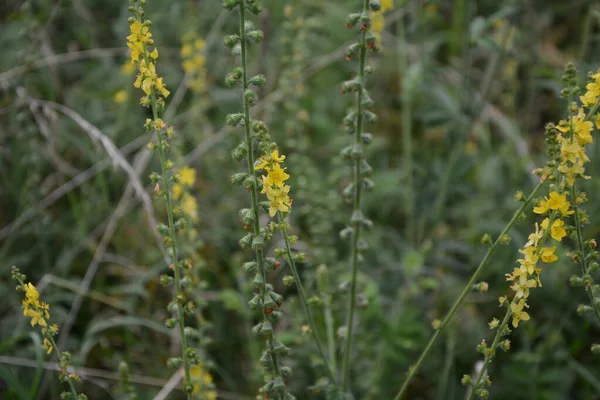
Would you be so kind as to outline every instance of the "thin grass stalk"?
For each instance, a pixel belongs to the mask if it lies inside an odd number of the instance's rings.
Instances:
[[[477,279],[490,260],[495,251],[502,243],[502,239],[511,229],[516,222],[521,216],[542,187],[545,182],[540,182],[534,189],[529,196],[523,203],[491,246],[459,296],[446,316],[442,321],[431,338],[415,364],[409,368],[408,373],[401,387],[394,400],[400,400],[407,389],[412,379],[420,368],[423,362],[428,355],[444,329],[452,319],[460,306],[473,287]]]

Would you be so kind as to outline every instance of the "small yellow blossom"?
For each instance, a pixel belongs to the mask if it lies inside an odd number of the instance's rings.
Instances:
[[[526,307],[528,307],[524,299],[521,299],[516,303],[513,301],[510,306],[513,314],[513,318],[512,323],[513,327],[517,328],[520,321],[526,321],[530,319],[529,314],[522,310]]]
[[[181,196],[182,195],[184,190],[182,185],[178,183],[174,183],[171,188],[171,195],[173,199],[178,200]]]
[[[206,370],[202,367],[198,365],[192,365],[190,368],[190,374],[193,386],[193,393],[202,395],[204,399],[209,400],[217,400],[217,395],[215,388],[214,390],[213,378],[211,374]]]
[[[549,196],[540,201],[536,207],[534,207],[533,211],[538,214],[544,214],[551,210],[559,210],[563,216],[570,215],[575,211],[569,209],[570,205],[570,202],[566,200],[566,195],[554,191],[549,194]]]
[[[541,253],[541,260],[545,263],[550,263],[556,261],[558,258],[554,253],[556,249],[556,245],[551,247],[546,247],[542,248]]]
[[[590,77],[594,80],[586,85],[586,93],[582,96],[579,97],[584,106],[588,107],[593,106],[597,99],[600,95],[600,71]]]
[[[193,222],[197,222],[199,220],[198,207],[197,202],[194,196],[193,196],[188,193],[183,193],[181,200],[181,209]]]
[[[22,302],[23,314],[31,318],[31,326],[39,325],[42,327],[47,327],[46,319],[49,319],[49,304],[39,301],[39,294],[35,286],[29,282],[29,283],[23,285],[26,297]]]
[[[285,180],[289,179],[290,175],[285,172],[285,168],[282,169],[279,164],[275,164],[272,168],[267,168],[268,174],[264,181],[265,185],[274,185],[279,187],[283,187]]]
[[[525,247],[531,247],[529,246],[537,247],[539,240],[542,238],[544,231],[539,229],[540,227],[537,222],[536,224],[535,222],[535,232],[530,234],[528,238],[528,242],[525,245]]]
[[[186,167],[181,168],[178,172],[180,176],[180,183],[185,186],[190,187],[191,187],[195,184],[196,180],[196,170],[192,168],[186,166]]]
[[[392,0],[382,0],[380,1],[381,7],[381,12],[384,12],[388,10],[388,9],[392,9],[394,6],[394,1]]]
[[[590,121],[586,121],[586,117],[583,109],[581,108],[578,113],[567,121],[562,121],[557,127],[558,130],[564,133],[570,133],[572,123],[573,132],[572,132],[577,140],[581,145],[591,144],[593,140],[591,134],[593,127],[593,123]]]
[[[566,236],[566,231],[563,227],[565,222],[557,218],[552,224],[550,230],[550,234],[552,238],[560,242],[562,238]],[[547,230],[549,223],[549,218],[545,218],[541,224],[542,230]]]
[[[114,96],[114,102],[117,104],[121,104],[126,101],[127,97],[127,94],[125,90],[119,90]]]

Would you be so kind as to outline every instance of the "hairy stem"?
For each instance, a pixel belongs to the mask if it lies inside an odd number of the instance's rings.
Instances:
[[[342,385],[342,391],[346,393],[348,386],[350,371],[350,356],[352,341],[354,315],[356,303],[356,282],[359,259],[359,252],[358,245],[360,240],[361,226],[362,221],[358,221],[353,224],[354,232],[352,244],[351,267],[351,284],[348,302],[348,311],[346,325],[346,340],[343,360]],[[360,173],[360,157],[354,161],[354,191],[353,214],[357,214],[361,213],[361,205],[362,185]],[[357,119],[355,133],[355,144],[362,147],[363,115],[363,109],[362,105],[363,91],[359,90],[356,96]],[[359,67],[358,80],[364,84],[365,69],[367,48],[366,41],[366,37],[367,29],[363,29],[361,35]],[[363,4],[363,13],[369,13],[369,1],[365,0]]]
[[[248,174],[252,177],[256,177],[254,166],[254,144],[251,133],[251,124],[250,105],[244,94],[248,87],[247,56],[247,38],[245,26],[245,22],[246,0],[241,0],[239,7],[239,24],[241,43],[242,79],[242,92],[244,115],[244,119],[245,137],[248,154],[247,158]],[[252,210],[255,217],[252,224],[253,233],[257,238],[260,234],[258,190],[257,185],[253,184],[250,188]],[[267,292],[266,281],[266,271],[264,263],[264,254],[262,248],[255,248],[256,260],[259,272],[263,276],[262,283],[259,289],[262,300],[266,296]],[[282,377],[280,367],[279,357],[275,352],[273,346],[273,338],[271,337],[266,341],[270,351],[273,369],[276,376]],[[267,319],[268,317],[264,315],[264,310],[262,310],[263,318]],[[279,392],[277,397],[282,398]]]

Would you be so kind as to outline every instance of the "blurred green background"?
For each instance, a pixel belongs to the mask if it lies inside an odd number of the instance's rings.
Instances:
[[[600,67],[600,3],[596,1],[528,0],[441,0],[396,2],[386,14],[380,53],[369,59],[376,71],[367,80],[379,119],[370,129],[375,139],[368,154],[376,187],[364,197],[364,209],[375,225],[364,235],[371,247],[358,279],[361,301],[353,357],[352,385],[356,399],[391,399],[432,332],[431,321],[444,315],[487,250],[479,241],[485,232],[497,236],[519,205],[513,198],[518,189],[528,194],[537,179],[529,172],[545,162],[543,125],[564,118],[566,104],[560,97],[562,69],[569,60],[578,66],[583,84],[586,74]],[[118,364],[128,362],[139,399],[153,399],[173,374],[164,363],[179,348],[175,337],[164,325],[170,293],[157,282],[166,269],[151,221],[165,219],[162,202],[144,203],[134,184],[150,193],[148,175],[160,166],[147,152],[143,124],[150,112],[139,105],[140,93],[127,66],[128,3],[123,0],[2,0],[0,8],[0,297],[0,375],[14,399],[57,399],[62,388],[44,360],[39,337],[20,312],[20,297],[10,279],[10,266],[18,265],[38,287],[63,332],[58,341],[73,354],[73,366],[90,368],[80,384],[90,399],[124,399],[118,385]],[[225,115],[240,108],[239,91],[226,89],[222,79],[237,62],[222,44],[223,35],[237,31],[236,14],[223,11],[217,0],[149,0],[146,11],[159,52],[158,70],[171,91],[165,118],[178,131],[172,157],[177,166],[196,169],[196,182],[181,199],[198,214],[191,233],[184,237],[183,252],[195,262],[198,339],[195,344],[223,399],[253,399],[262,380],[257,362],[260,346],[250,333],[253,317],[246,304],[251,286],[240,265],[252,256],[237,245],[243,231],[236,213],[248,200],[245,192],[231,186],[229,176],[240,168],[228,155],[242,134],[225,126]],[[300,239],[295,246],[308,255],[300,271],[314,305],[322,337],[334,332],[344,324],[349,250],[338,234],[349,220],[350,208],[340,195],[351,176],[338,151],[351,142],[340,123],[353,98],[339,94],[341,81],[352,78],[357,64],[343,60],[345,49],[358,35],[344,27],[347,13],[360,10],[362,1],[264,0],[267,10],[253,20],[265,33],[265,42],[253,48],[249,69],[266,75],[268,81],[253,112],[266,121],[286,158],[294,202],[290,223]],[[513,332],[511,352],[500,354],[491,367],[491,399],[600,399],[600,358],[590,355],[589,346],[600,337],[599,326],[576,313],[577,305],[586,301],[583,291],[569,286],[569,277],[579,271],[564,258],[544,270],[543,287],[531,292],[531,319]],[[490,284],[489,292],[471,294],[411,385],[407,399],[464,399],[460,377],[471,372],[479,358],[474,346],[491,335],[487,323],[499,313],[497,297],[509,293],[504,274],[510,272],[535,219],[530,215],[513,229],[511,245],[501,248],[481,278]],[[324,399],[316,383],[324,374],[311,339],[301,328],[306,322],[294,287],[285,287],[280,278],[289,273],[286,267],[271,277],[285,301],[279,337],[292,348],[290,390],[300,399]],[[584,234],[591,239],[599,232],[600,140],[595,140],[590,155],[587,210],[592,219]],[[572,244],[566,241],[559,252],[563,256]],[[184,398],[176,389],[167,398]]]

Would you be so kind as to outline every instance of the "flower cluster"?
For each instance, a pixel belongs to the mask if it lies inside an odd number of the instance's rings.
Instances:
[[[292,201],[288,194],[291,186],[285,184],[286,180],[291,176],[285,172],[285,168],[281,168],[280,163],[284,162],[285,156],[280,154],[276,148],[270,154],[261,156],[257,161],[255,166],[255,170],[265,170],[268,174],[262,176],[262,189],[261,193],[265,194],[269,200],[269,214],[272,218],[278,211],[285,212],[290,212]]]
[[[190,76],[189,87],[196,92],[202,92],[206,86],[206,72],[205,68],[206,60],[205,51],[206,43],[202,38],[198,37],[197,33],[192,31],[183,36],[183,44],[180,53],[183,60],[182,65],[183,70]]]
[[[265,382],[259,391],[261,397],[291,400],[296,398],[287,391],[286,380],[291,374],[291,368],[282,364],[282,360],[289,355],[290,349],[275,337],[275,326],[283,315],[278,309],[282,305],[283,297],[274,291],[273,286],[267,282],[267,272],[280,267],[280,262],[265,256],[265,247],[272,237],[278,225],[273,222],[262,228],[260,222],[260,212],[268,211],[272,217],[279,211],[289,211],[291,204],[288,194],[290,187],[284,183],[290,177],[281,166],[284,156],[280,156],[276,148],[276,144],[271,142],[266,123],[251,118],[250,108],[258,102],[258,95],[250,86],[264,86],[267,80],[263,75],[249,76],[247,68],[248,47],[263,40],[263,32],[254,28],[252,22],[246,19],[246,13],[258,14],[262,10],[262,6],[257,0],[224,0],[223,7],[229,10],[237,9],[240,17],[239,34],[228,35],[225,39],[225,45],[231,49],[233,55],[241,57],[241,65],[226,75],[225,84],[229,87],[240,86],[244,112],[229,114],[226,119],[227,124],[233,127],[242,126],[244,130],[244,140],[231,151],[232,159],[240,162],[246,161],[247,171],[234,174],[232,178],[232,184],[243,185],[250,194],[251,207],[240,210],[240,215],[244,228],[248,233],[240,239],[240,246],[253,248],[255,259],[244,264],[245,271],[254,276],[252,283],[254,290],[253,298],[249,301],[249,308],[260,313],[260,320],[252,329],[254,334],[265,341],[265,347],[260,358]],[[267,194],[270,203],[259,202],[259,189],[262,183],[262,194]],[[266,154],[255,162],[254,153],[259,147]],[[267,174],[258,180],[256,175],[256,170],[265,170]]]
[[[17,267],[13,266],[11,271],[13,279],[19,282],[15,290],[25,292],[25,298],[22,302],[22,306],[24,315],[31,318],[30,323],[32,327],[40,326],[43,339],[42,347],[48,355],[54,351],[59,355],[59,377],[60,381],[69,385],[70,393],[64,392],[60,398],[71,398],[75,400],[87,400],[86,394],[77,394],[74,384],[80,380],[79,375],[68,371],[71,355],[67,352],[60,353],[53,338],[58,334],[59,329],[56,324],[49,325],[48,321],[50,317],[48,304],[40,300],[40,296],[36,287],[30,282],[26,282],[27,278]]]
[[[155,43],[149,30],[151,23],[149,20],[141,20],[131,17],[130,20],[130,34],[127,38],[127,45],[130,49],[131,63],[138,65],[138,74],[134,83],[134,87],[143,89],[145,96],[140,100],[143,105],[149,106],[151,101],[150,96],[157,96],[157,92],[164,98],[168,97],[170,92],[167,90],[162,77],[158,76],[155,64],[158,58],[158,52],[157,47],[150,51],[149,47]],[[131,5],[131,11],[136,12],[135,7]],[[162,99],[155,99],[158,101],[165,101]],[[142,13],[137,15],[141,17]]]
[[[595,249],[595,241],[588,241],[586,247],[583,243],[581,225],[587,219],[579,206],[586,201],[585,193],[577,192],[575,185],[577,179],[590,179],[585,174],[585,164],[590,160],[585,152],[586,146],[594,142],[591,134],[594,126],[591,120],[599,121],[596,117],[600,93],[600,72],[590,76],[594,80],[587,85],[587,92],[580,98],[582,107],[571,101],[579,90],[576,85],[576,72],[573,64],[568,64],[563,78],[568,87],[561,92],[569,101],[569,117],[565,120],[561,120],[557,126],[550,124],[546,127],[546,141],[548,145],[548,153],[551,159],[544,168],[539,168],[534,171],[541,179],[542,184],[547,180],[551,182],[549,194],[537,202],[533,212],[544,217],[540,224],[535,223],[535,231],[529,235],[527,243],[519,251],[523,256],[517,260],[519,266],[506,276],[508,281],[513,282],[511,288],[515,293],[511,302],[505,297],[500,297],[500,305],[508,308],[503,321],[500,325],[496,319],[490,323],[490,327],[497,330],[494,342],[488,347],[484,342],[477,348],[485,357],[485,361],[477,380],[472,384],[470,376],[465,376],[463,382],[474,385],[470,400],[476,395],[485,399],[488,394],[489,379],[484,378],[487,366],[494,357],[497,347],[506,350],[510,347],[508,339],[500,340],[510,333],[507,323],[510,319],[514,328],[518,327],[520,321],[528,321],[530,317],[526,310],[530,288],[541,287],[540,274],[542,268],[538,267],[538,262],[549,263],[557,261],[556,246],[543,246],[548,237],[559,243],[570,234],[577,244],[577,250],[568,254],[570,258],[581,266],[583,277],[571,277],[571,283],[576,286],[585,286],[592,302],[592,306],[580,306],[577,310],[581,312],[594,311],[600,323],[600,314],[592,288],[593,282],[589,271],[595,268],[589,261],[600,258]],[[568,222],[572,218],[574,225]]]
[[[533,211],[538,214],[549,215],[539,224],[535,223],[535,231],[529,235],[527,244],[518,251],[524,256],[517,260],[519,266],[515,268],[512,273],[506,274],[507,280],[513,282],[511,289],[516,293],[510,305],[513,327],[518,327],[520,321],[526,321],[531,318],[525,310],[528,306],[527,301],[531,288],[541,287],[540,275],[542,268],[538,266],[538,261],[545,263],[555,262],[558,258],[555,254],[556,246],[543,247],[543,244],[548,235],[553,239],[559,242],[566,236],[565,223],[560,217],[568,216],[574,212],[570,208],[570,202],[566,200],[566,195],[553,191],[547,197],[540,201]]]
[[[184,368],[184,390],[189,400],[191,400],[194,389],[190,368],[200,362],[198,351],[190,345],[193,335],[186,333],[192,329],[185,324],[185,315],[192,316],[197,312],[196,302],[189,298],[190,294],[187,289],[191,284],[191,279],[184,275],[194,267],[190,259],[180,259],[179,234],[187,228],[187,221],[183,215],[183,208],[187,209],[187,215],[192,219],[197,218],[197,206],[192,195],[179,207],[174,206],[174,199],[178,194],[183,196],[183,188],[193,185],[195,181],[195,171],[184,167],[178,173],[174,173],[174,162],[167,157],[174,134],[174,128],[166,124],[160,117],[165,105],[164,100],[169,93],[164,86],[162,79],[157,76],[155,63],[158,58],[158,49],[148,49],[154,43],[149,28],[151,24],[145,17],[144,6],[145,0],[131,0],[129,9],[133,16],[129,18],[131,35],[127,37],[133,63],[137,63],[139,70],[134,86],[142,89],[146,95],[142,97],[141,104],[152,109],[153,118],[145,120],[145,132],[154,134],[154,140],[147,144],[147,149],[158,153],[160,164],[160,172],[152,172],[150,177],[155,197],[163,199],[166,204],[167,224],[159,223],[156,229],[162,237],[169,261],[168,266],[174,275],[161,275],[160,282],[165,286],[174,285],[174,297],[167,307],[171,317],[164,320],[168,329],[177,329],[180,342],[180,354],[176,357],[168,358],[167,365],[172,368]]]

